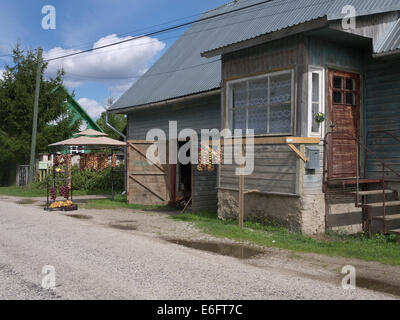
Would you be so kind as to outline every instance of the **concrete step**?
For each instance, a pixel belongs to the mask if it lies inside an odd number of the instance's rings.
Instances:
[[[383,191],[381,190],[372,190],[368,191],[359,191],[358,194],[361,196],[367,195],[365,196],[372,195],[379,195],[383,194]],[[394,190],[384,190],[385,192],[385,194],[389,194],[394,193]],[[357,194],[357,192],[350,192],[350,194],[355,195]]]
[[[385,216],[385,220],[388,221],[400,220],[400,214],[393,214],[391,215],[387,215]],[[383,216],[375,216],[371,219],[380,220],[384,219],[383,218]]]
[[[383,207],[383,202],[380,202],[376,203],[369,203],[365,205],[372,208],[379,208]],[[386,207],[396,206],[400,206],[400,201],[386,201],[385,204]]]

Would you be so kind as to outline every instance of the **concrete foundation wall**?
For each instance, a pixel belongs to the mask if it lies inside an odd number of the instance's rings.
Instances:
[[[325,232],[325,215],[323,194],[318,194],[302,196],[267,195],[263,194],[250,194],[245,196],[245,220],[282,226],[293,232],[299,232],[310,235],[317,234]],[[218,217],[223,220],[228,219],[237,219],[238,215],[238,192],[231,190],[219,190],[218,195]]]

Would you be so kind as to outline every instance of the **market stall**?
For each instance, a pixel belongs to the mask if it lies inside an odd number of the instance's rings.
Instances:
[[[54,157],[53,170],[53,176],[47,180],[47,201],[46,210],[76,210],[77,206],[73,204],[72,199],[73,184],[71,151],[79,148],[80,155],[79,166],[79,170],[87,170],[102,171],[111,167],[111,182],[112,198],[114,201],[114,175],[117,164],[117,153],[126,146],[125,142],[118,141],[110,138],[105,134],[101,132],[90,129],[78,133],[75,137],[49,145],[53,150]],[[57,201],[57,192],[66,200]],[[57,173],[64,173],[64,179],[57,178]],[[64,185],[59,185],[62,179]]]

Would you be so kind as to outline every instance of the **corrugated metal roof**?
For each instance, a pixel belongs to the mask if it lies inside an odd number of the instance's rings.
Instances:
[[[375,53],[377,54],[381,54],[388,53],[393,51],[400,50],[400,18],[395,24],[392,29],[388,32],[381,43],[375,49]]]
[[[368,15],[400,10],[400,0],[335,0],[333,4],[327,12],[327,16],[329,20],[341,19],[344,15],[342,12],[343,7],[347,5],[351,5],[355,7],[357,16]]]
[[[213,26],[219,30],[213,36],[219,38],[219,46],[209,47],[204,53],[218,49],[260,36],[320,18],[325,17],[329,20],[335,20],[343,18],[346,14],[342,12],[344,7],[351,4],[356,10],[356,15],[360,16],[386,12],[400,10],[400,0],[275,0],[256,7],[244,10],[239,13],[228,14],[224,19],[219,19]],[[229,11],[236,8],[245,7],[253,3],[260,3],[260,0],[241,0],[219,10],[222,11]]]
[[[276,0],[264,4],[227,15],[224,18],[213,21],[213,25],[215,29],[212,36],[218,39],[218,46],[209,46],[204,52],[210,51],[230,45],[289,27],[326,16],[328,10],[334,0]],[[220,9],[219,12],[225,12],[262,2],[259,0],[242,0]]]
[[[219,88],[221,79],[221,61],[216,57],[209,59],[200,57],[200,53],[208,52],[247,40],[306,22],[325,17],[329,20],[335,20],[344,17],[342,10],[345,5],[354,5],[357,16],[400,10],[400,0],[271,0],[270,2],[212,19],[195,23],[167,51],[131,88],[127,90],[111,108],[111,110],[126,108],[134,106],[149,104]],[[253,5],[262,2],[262,0],[236,0],[203,14],[201,18],[208,17]]]

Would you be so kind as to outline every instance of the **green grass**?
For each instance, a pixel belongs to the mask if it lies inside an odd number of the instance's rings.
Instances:
[[[36,188],[31,186],[27,186],[23,187],[9,186],[11,187],[0,187],[0,195],[4,195],[20,197],[46,197],[46,189]],[[88,191],[76,190],[74,191],[73,192],[73,196],[92,195],[110,195],[112,191]]]
[[[164,206],[150,205],[128,204],[126,203],[126,199],[125,197],[120,195],[116,195],[114,201],[111,200],[111,198],[103,199],[96,199],[90,200],[86,203],[84,207],[87,209],[96,209],[100,210],[111,209],[117,209],[121,208],[126,209],[134,209],[138,210],[149,209],[156,209],[161,208]]]
[[[291,250],[291,251],[321,254],[332,256],[337,256],[353,258],[369,261],[375,261],[392,265],[400,265],[400,246],[395,240],[393,236],[386,237],[382,235],[377,235],[371,238],[368,238],[362,234],[354,235],[345,235],[334,233],[329,233],[320,240],[316,239],[297,233],[291,233],[286,229],[278,227],[268,226],[250,222],[245,222],[243,230],[239,228],[236,221],[222,221],[218,219],[215,213],[206,212],[204,213],[189,213],[177,216],[171,217],[172,219],[190,222],[194,223],[202,231],[217,237],[226,238],[241,241],[246,241],[263,246]]]

